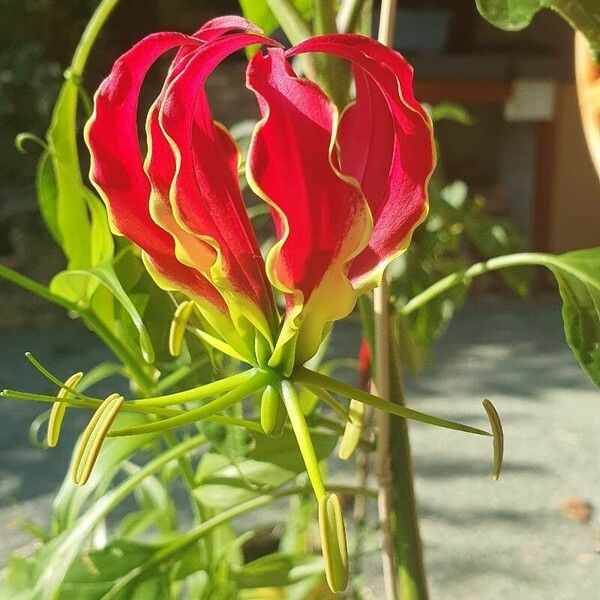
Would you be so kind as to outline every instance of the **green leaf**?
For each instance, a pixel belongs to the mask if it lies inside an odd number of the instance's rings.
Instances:
[[[62,271],[55,276],[50,285],[50,290],[54,293],[76,303],[80,289],[79,283],[81,279],[101,284],[105,287],[128,314],[139,334],[139,341],[145,361],[151,364],[154,360],[154,351],[152,343],[139,312],[123,288],[110,263],[104,263],[92,268]],[[80,302],[85,301],[80,298]]]
[[[35,574],[35,583],[30,592],[29,600],[53,600],[59,596],[64,577],[69,568],[91,536],[96,527],[101,523],[112,510],[130,496],[145,478],[161,470],[174,459],[203,444],[206,439],[202,436],[194,436],[152,459],[141,468],[135,474],[102,495],[67,529],[49,543],[41,548],[38,554],[37,567]],[[157,436],[151,434],[142,436],[138,444],[148,443]],[[105,460],[102,453],[107,449],[102,448],[98,467],[102,467]],[[88,483],[92,483],[98,472],[94,472]]]
[[[124,461],[150,441],[154,436],[143,435],[126,438],[108,438],[103,445],[97,463],[88,483],[84,486],[77,486],[71,481],[70,476],[66,477],[54,501],[54,510],[52,526],[52,535],[58,535],[67,530],[75,524],[88,500],[100,489],[107,486],[121,469]],[[131,426],[145,421],[142,416],[129,413],[122,413],[117,417],[116,426]]]
[[[240,5],[245,17],[262,29],[265,35],[271,34],[278,26],[282,28],[292,43],[296,44],[310,36],[307,23],[311,18],[313,7],[313,0],[240,0]]]
[[[435,123],[442,120],[451,121],[465,126],[469,126],[473,124],[473,117],[466,108],[459,104],[451,102],[442,102],[431,106],[428,110],[432,120]]]
[[[51,234],[63,249],[70,269],[88,268],[113,258],[113,241],[104,206],[85,184],[81,169],[78,146],[78,103],[83,99],[84,109],[88,109],[85,91],[82,87],[82,75],[92,46],[104,23],[116,4],[117,0],[104,0],[97,8],[82,36],[73,58],[71,66],[65,73],[65,80],[53,110],[51,122],[46,135],[47,148],[40,158],[36,180],[40,210]],[[81,281],[79,290],[82,297],[91,296],[92,292],[84,286],[85,282]]]
[[[595,248],[570,252],[559,256],[544,255],[544,263],[555,275],[563,302],[562,312],[567,342],[573,351],[582,368],[596,386],[600,387],[600,248]]]
[[[56,195],[55,200],[56,225],[62,242],[62,247],[70,266],[76,268],[89,266],[90,252],[90,224],[86,204],[86,190],[82,178],[77,146],[77,122],[78,86],[72,77],[65,81],[54,109],[51,125],[47,133],[49,156],[54,174]]]
[[[522,236],[509,219],[495,218],[489,217],[482,213],[467,221],[465,231],[468,238],[485,259],[525,250],[526,245]],[[534,272],[527,265],[514,268],[500,271],[500,275],[506,285],[521,297],[526,297],[529,293]],[[484,203],[484,199],[476,199],[476,203]]]
[[[232,465],[226,457],[211,453],[205,454],[199,466],[197,478],[201,484],[194,490],[197,497],[205,506],[223,510],[278,487],[290,481],[306,469],[293,431],[286,429],[280,437],[256,436],[255,446],[248,454],[247,459],[241,461],[236,465]],[[337,442],[337,436],[325,432],[313,431],[311,435],[318,461],[323,460],[331,454]]]
[[[322,557],[304,553],[292,554],[277,552],[262,557],[245,565],[233,574],[241,588],[257,588],[286,586],[316,575],[324,574]]]
[[[305,471],[304,463],[295,436],[291,430],[286,429],[280,437],[274,438],[266,436],[257,436],[254,449],[248,454],[247,458],[272,464],[294,473],[300,473]],[[337,436],[323,431],[311,431],[311,438],[318,461],[326,459],[333,450],[337,442]]]
[[[596,0],[476,0],[477,7],[482,16],[501,29],[510,30],[519,30],[528,26],[536,14],[543,8],[554,10],[562,16],[573,28],[582,32],[588,40],[591,49],[596,55],[600,55],[600,3]]]
[[[2,579],[0,582],[0,597],[5,598],[11,598],[11,600],[29,600],[30,596],[30,592],[35,582],[34,572],[35,560],[30,557],[14,554],[9,558],[8,563],[2,573]]]
[[[60,229],[58,225],[57,208],[57,190],[52,161],[47,150],[41,156],[38,162],[36,177],[36,187],[39,207],[43,219],[49,232],[58,245],[62,246],[62,237]]]
[[[81,553],[73,562],[65,575],[60,597],[81,600],[101,600],[110,598],[112,600],[148,600],[159,598],[167,600],[172,597],[169,588],[168,571],[156,570],[148,574],[146,578],[136,578],[115,593],[111,593],[116,581],[146,562],[157,551],[157,546],[146,545],[124,540],[115,540],[103,549]]]
[[[125,377],[124,367],[120,364],[108,362],[103,362],[96,365],[84,374],[84,376],[78,385],[78,391],[83,392],[100,382],[110,377],[119,376]]]
[[[265,35],[269,35],[278,25],[278,21],[269,7],[266,0],[240,0],[240,6],[245,17],[250,21],[262,29]]]

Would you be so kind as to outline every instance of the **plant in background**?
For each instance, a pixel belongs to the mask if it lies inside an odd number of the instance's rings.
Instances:
[[[91,154],[91,179],[107,205],[112,228],[141,247],[144,264],[160,287],[190,297],[177,308],[171,332],[171,352],[178,356],[187,322],[196,311],[199,335],[207,344],[252,368],[246,371],[183,392],[125,402],[123,396],[114,393],[101,403],[75,390],[81,373],[63,384],[48,426],[53,446],[57,440],[64,406],[72,398],[98,407],[82,436],[71,467],[74,483],[86,484],[104,438],[159,433],[211,418],[250,395],[261,394],[260,423],[221,415],[221,421],[259,433],[280,435],[289,416],[317,501],[327,579],[333,592],[345,590],[348,574],[344,520],[337,494],[327,492],[296,388],[300,385],[323,400],[352,425],[350,413],[330,394],[335,393],[408,417],[443,426],[486,435],[483,430],[428,416],[390,403],[304,366],[317,352],[334,321],[350,314],[358,296],[378,284],[386,265],[408,246],[412,232],[427,214],[426,184],[435,163],[429,118],[411,94],[412,72],[404,59],[368,38],[350,35],[318,36],[285,52],[273,41],[258,34],[251,23],[236,17],[222,17],[208,23],[195,34],[161,33],[148,36],[120,58],[94,98],[94,112],[85,131]],[[227,132],[212,119],[203,89],[210,72],[229,54],[256,43],[270,46],[266,54],[256,53],[248,64],[247,86],[256,93],[263,118],[253,132],[245,172],[251,188],[270,205],[278,238],[264,263],[245,210],[238,181],[238,151]],[[352,61],[357,91],[356,99],[337,123],[335,106],[315,84],[295,76],[286,58],[307,52],[327,52]],[[137,137],[137,101],[145,73],[162,53],[179,48],[158,98],[150,108],[146,124],[148,155],[143,162]],[[152,422],[110,430],[120,410],[131,410],[157,416]],[[282,293],[286,313],[280,318],[272,290]],[[216,400],[184,410],[173,407],[215,396]],[[363,127],[365,114],[370,118],[369,127]]]
[[[5,572],[3,594],[26,598],[203,598],[328,597],[323,575],[333,591],[346,588],[349,558],[361,549],[347,548],[341,496],[379,497],[386,598],[427,598],[405,418],[485,435],[485,431],[406,408],[398,373],[410,324],[420,345],[429,345],[447,314],[448,293],[459,300],[477,275],[510,267],[545,265],[556,275],[562,296],[567,340],[593,382],[600,384],[598,361],[600,281],[598,249],[557,256],[529,253],[492,257],[519,244],[507,224],[483,218],[481,201],[468,195],[463,185],[431,182],[431,220],[416,230],[413,243],[391,273],[392,305],[386,296],[385,266],[405,250],[415,227],[425,218],[433,152],[429,117],[412,95],[412,71],[400,55],[363,36],[337,34],[370,30],[371,1],[344,0],[338,14],[330,1],[261,0],[241,5],[256,25],[237,17],[216,18],[193,35],[166,33],[150,35],[120,58],[98,91],[86,134],[92,157],[91,179],[108,209],[112,230],[133,242],[112,238],[103,204],[82,176],[77,148],[77,109],[84,94],[81,81],[89,52],[117,0],[104,0],[90,21],[72,61],[45,140],[37,177],[39,208],[69,264],[47,288],[0,265],[0,276],[77,314],[110,348],[118,361],[61,381],[29,354],[29,361],[59,389],[56,397],[5,389],[5,397],[50,403],[47,444],[56,445],[67,406],[95,411],[78,442],[68,479],[58,493],[50,531],[30,554],[13,556]],[[263,261],[240,192],[238,150],[224,127],[213,122],[204,91],[205,80],[226,55],[248,48],[247,84],[257,97],[262,118],[254,128],[244,167],[251,189],[268,204],[277,238]],[[321,362],[331,324],[347,316],[358,299],[364,338],[362,365],[372,356],[377,394],[353,387],[330,375],[336,365]],[[376,457],[378,486],[325,486],[324,463],[339,440],[339,455],[348,459],[356,448]],[[146,124],[147,157],[142,161],[137,133],[137,101],[145,73],[163,52],[178,49],[159,95],[150,108]],[[232,520],[290,497],[296,500],[282,531],[276,531],[276,551],[260,549],[261,529],[234,529]],[[128,379],[135,399],[116,392],[102,401],[86,389],[114,372]],[[500,421],[489,401],[484,402],[494,438],[494,476],[498,475],[503,451]],[[309,494],[316,495],[324,563],[315,555],[310,528],[314,504]],[[478,248],[485,261],[468,266],[458,252],[465,236]],[[375,445],[365,417],[365,404],[396,416],[379,418]],[[383,2],[380,40],[390,39],[394,2]],[[286,51],[266,37],[279,23],[295,46]],[[134,498],[136,509],[106,522],[127,498]],[[175,486],[185,489],[188,511],[172,499]],[[373,311],[368,291],[384,281]],[[511,277],[505,280],[521,292],[527,279]],[[289,62],[297,57],[306,78],[298,77]],[[392,332],[386,311],[391,308],[400,327]],[[246,397],[259,399],[241,408]]]

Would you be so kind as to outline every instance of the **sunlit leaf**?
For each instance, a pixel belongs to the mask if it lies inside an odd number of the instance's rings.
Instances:
[[[273,553],[246,564],[234,574],[241,588],[253,588],[285,586],[295,583],[309,577],[323,573],[323,562],[322,557],[304,553],[295,554],[281,553]]]
[[[245,17],[262,29],[265,35],[269,35],[278,27],[280,23],[269,6],[268,0],[240,0],[240,5]],[[292,0],[293,5],[295,6],[305,19],[309,19],[311,15],[313,6],[312,0]]]
[[[536,14],[543,8],[551,9],[561,15],[575,29],[579,30],[586,36],[593,52],[600,55],[600,5],[597,0],[476,0],[477,6],[481,14],[493,24],[498,27],[507,30],[519,30],[528,26]]]
[[[567,341],[583,369],[595,385],[600,387],[600,248],[596,248],[571,252],[558,256],[543,255],[543,263],[555,274],[563,302],[562,311]]]
[[[234,465],[225,457],[214,454],[205,454],[198,469],[197,478],[200,484],[195,490],[196,496],[205,505],[222,510],[285,484],[304,471],[305,467],[293,432],[286,429],[278,439],[262,435],[256,436],[254,448],[248,453],[247,458]],[[310,433],[318,460],[323,460],[332,453],[337,441],[337,435],[317,431]]]
[[[130,584],[123,587],[115,594],[111,593],[117,580],[146,562],[156,551],[157,547],[124,540],[115,540],[103,549],[82,552],[72,564],[67,572],[62,586],[61,597],[82,600],[101,600],[110,598],[112,600],[148,600],[158,598],[167,600],[172,597],[169,588],[168,572],[156,569],[144,578],[136,578]]]
[[[124,290],[112,267],[109,263],[105,263],[89,269],[69,270],[58,273],[51,282],[50,288],[52,292],[63,297],[76,301],[79,290],[78,282],[82,279],[92,280],[104,286],[128,314],[139,334],[139,341],[145,360],[150,363],[154,361],[154,351],[152,343],[141,316],[130,298]]]

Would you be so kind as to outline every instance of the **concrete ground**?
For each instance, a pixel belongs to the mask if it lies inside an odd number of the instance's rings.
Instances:
[[[499,483],[490,481],[491,447],[490,440],[418,424],[411,426],[423,535],[433,600],[598,600],[600,587],[600,519],[593,511],[588,522],[567,518],[561,504],[573,495],[600,508],[600,396],[580,370],[564,341],[559,304],[553,299],[523,302],[479,300],[461,311],[435,349],[435,370],[408,384],[408,400],[411,406],[440,416],[484,426],[488,423],[480,402],[486,396],[494,402],[502,417],[506,438],[505,466]],[[19,531],[19,522],[27,518],[43,523],[54,493],[67,468],[70,444],[66,437],[57,450],[45,451],[32,448],[28,440],[29,423],[40,411],[37,406],[0,401],[0,559],[3,563],[10,551],[27,541],[27,535]],[[107,356],[79,326],[62,323],[60,327],[49,330],[5,335],[0,350],[0,387],[48,390],[22,357],[25,350],[31,350],[60,375],[90,366]],[[350,325],[335,332],[333,352],[340,356],[356,345],[357,330]],[[367,583],[376,598],[380,597],[377,558],[369,557]],[[71,441],[85,419],[75,426],[72,416],[67,426]]]

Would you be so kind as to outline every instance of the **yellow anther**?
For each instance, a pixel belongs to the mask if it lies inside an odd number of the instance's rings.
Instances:
[[[492,429],[493,437],[494,464],[493,473],[493,480],[497,481],[499,478],[503,461],[504,447],[504,439],[501,421],[498,413],[492,403],[487,398],[483,402],[483,406],[486,411]]]
[[[185,301],[178,305],[171,323],[169,337],[169,351],[172,356],[176,357],[180,355],[184,336],[187,324],[192,312],[194,305],[193,301]]]
[[[107,397],[97,409],[84,431],[81,438],[73,459],[71,470],[72,481],[78,485],[84,485],[88,480],[104,440],[120,409],[125,399],[120,395],[115,393]]]
[[[331,590],[336,593],[345,591],[348,583],[348,559],[345,526],[343,514],[339,500],[336,494],[325,494],[319,498],[319,520],[322,549],[325,565],[326,579]]]
[[[346,424],[340,443],[338,453],[339,458],[343,460],[347,460],[351,457],[359,443],[364,425],[366,406],[365,404],[356,400],[352,399],[349,408],[349,419]]]
[[[275,387],[269,385],[264,390],[261,398],[260,411],[261,426],[265,434],[270,435],[275,437],[281,435],[287,418],[287,413],[279,392]]]
[[[62,424],[67,404],[59,400],[70,398],[72,394],[67,388],[74,389],[81,380],[83,376],[83,372],[77,372],[70,376],[65,382],[65,387],[61,388],[57,395],[57,402],[54,402],[51,409],[47,430],[47,443],[49,447],[55,447],[58,442]]]

